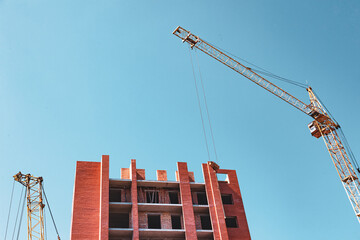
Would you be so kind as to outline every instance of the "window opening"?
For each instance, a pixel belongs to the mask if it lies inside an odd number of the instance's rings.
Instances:
[[[182,229],[181,226],[181,216],[177,215],[171,215],[172,229]]]
[[[148,228],[151,229],[161,229],[161,224],[160,215],[154,215],[152,214],[147,216],[148,220]]]
[[[217,173],[217,177],[218,181],[228,181],[228,174],[225,174]]]
[[[226,220],[226,226],[229,228],[237,228],[238,226],[237,222],[237,218],[235,217],[226,217],[225,222]]]
[[[149,203],[159,203],[159,192],[155,190],[147,190],[145,191],[146,193],[146,202]]]
[[[109,195],[109,201],[112,202],[121,202],[121,189],[118,189],[110,188]]]
[[[233,201],[232,194],[222,194],[221,196],[223,204],[233,204]]]
[[[210,217],[209,215],[202,215],[204,216],[200,216],[201,224],[202,229],[205,230],[210,230],[212,229]]]
[[[197,199],[198,205],[206,205],[208,204],[206,194],[205,192],[197,192]]]
[[[171,205],[172,204],[179,204],[179,201],[178,192],[169,192],[169,197]]]
[[[127,213],[109,213],[109,227],[112,228],[129,228],[129,214]]]

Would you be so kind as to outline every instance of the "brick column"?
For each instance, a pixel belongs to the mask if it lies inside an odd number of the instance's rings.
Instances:
[[[132,212],[132,220],[133,236],[132,240],[139,240],[139,225],[138,206],[138,199],[137,194],[138,196],[137,187],[137,179],[136,160],[134,159],[131,160],[130,171],[130,177],[132,182],[131,185],[131,192]]]
[[[167,181],[167,171],[165,170],[157,170],[157,174],[156,172],[157,177],[157,181]]]
[[[205,183],[206,193],[208,201],[209,207],[210,216],[214,235],[214,239],[223,240],[227,240],[229,239],[226,225],[225,218],[219,186],[216,173],[213,168],[212,168],[207,164],[202,164],[203,172]]]
[[[73,202],[71,229],[70,240],[81,240],[85,239],[90,240],[99,240],[99,230],[100,208],[99,210],[100,202],[100,177],[101,167],[99,162],[77,162],[76,167]]]
[[[197,235],[196,230],[194,213],[191,195],[191,191],[189,179],[189,173],[187,167],[187,163],[183,162],[179,162],[177,163],[178,171],[178,176],[180,188],[181,201],[182,205],[183,223],[184,221],[185,236],[187,240],[197,240]]]
[[[109,218],[109,155],[104,155],[103,154],[101,163],[100,184],[100,216],[99,225],[100,223],[99,230],[100,228],[99,240],[108,240]]]

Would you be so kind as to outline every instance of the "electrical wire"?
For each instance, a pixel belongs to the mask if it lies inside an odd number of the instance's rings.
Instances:
[[[189,47],[189,51],[191,63],[193,72],[194,80],[196,91],[198,103],[202,124],[203,130],[205,141],[207,151],[208,155],[209,161],[211,160],[210,155],[207,139],[205,128],[205,126],[202,111],[200,99],[199,94],[196,78],[194,66],[192,58],[190,46]]]
[[[11,193],[11,195],[8,214],[7,220],[6,227],[4,240],[6,240],[8,227],[10,216],[10,214],[12,206],[13,197],[15,182],[15,181],[14,179]]]

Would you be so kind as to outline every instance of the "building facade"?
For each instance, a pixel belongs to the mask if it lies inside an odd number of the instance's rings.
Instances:
[[[145,169],[137,169],[135,159],[131,160],[130,167],[121,169],[121,178],[109,179],[109,155],[103,155],[101,162],[77,162],[74,189],[71,230],[71,240],[96,240],[163,239],[174,240],[178,239],[197,240],[213,239],[226,240],[247,240],[251,239],[245,213],[241,194],[235,170],[219,169],[210,163],[202,165],[204,183],[196,183],[193,172],[189,172],[185,162],[177,162],[176,181],[168,181],[166,170],[157,170],[157,180],[145,180]]]

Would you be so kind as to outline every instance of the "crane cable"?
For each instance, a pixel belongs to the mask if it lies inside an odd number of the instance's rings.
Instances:
[[[58,239],[60,240],[60,238],[58,230],[54,219],[53,216],[49,203],[47,199],[47,197],[45,191],[44,186],[42,186],[42,190],[44,194],[45,200],[48,206],[49,211],[51,216],[52,221],[57,234]]]
[[[21,221],[23,216],[25,204],[27,196],[26,195],[26,191],[25,191],[23,203],[22,206],[23,204],[20,217],[18,229],[17,233],[17,237],[16,239],[18,240],[20,235],[22,221]]]
[[[240,61],[246,62],[247,63],[259,69],[249,68],[249,69],[255,72],[260,73],[267,76],[281,81],[286,82],[305,89],[309,86],[308,85],[303,83],[299,82],[286,78],[282,77],[271,72],[246,60],[235,55],[213,44],[212,45],[231,56]]]
[[[199,62],[197,54],[195,54],[199,72],[199,74],[201,82],[202,89],[203,95],[205,106],[206,111],[209,125],[210,131],[211,136],[213,145],[214,151],[216,162],[218,162],[218,158],[215,143],[214,136],[209,112],[206,97],[205,90],[203,82],[202,74],[201,74]],[[196,53],[196,48],[195,51]]]
[[[15,179],[13,182],[13,183],[11,195],[10,201],[8,214],[6,228],[5,232],[5,236],[4,239],[6,240],[8,227],[10,216],[10,214],[12,206],[13,196],[15,183]]]
[[[231,53],[212,44],[214,46],[224,52],[228,54],[237,59],[247,63],[259,69],[250,69],[253,71],[281,81],[286,82],[305,89],[309,86],[306,84],[285,78],[272,73],[269,71],[250,62]],[[359,174],[360,172],[360,168],[358,163],[352,151],[343,131],[341,127],[339,127],[339,131],[340,135],[344,142],[344,147],[348,150],[350,159],[357,170]],[[324,104],[314,90],[313,89],[314,94],[331,118],[336,124],[340,126],[336,120],[331,113]]]
[[[22,197],[24,192],[24,188],[23,187],[20,195],[20,197],[18,207],[16,216],[15,223],[12,236],[12,240],[14,239],[16,229],[19,213],[19,211],[21,207],[22,198],[24,197]]]
[[[204,121],[202,111],[200,99],[199,94],[196,78],[196,76],[193,62],[191,52],[191,50],[189,46],[189,51],[191,63],[193,72],[194,80],[196,91],[197,98],[198,102],[198,106],[200,111],[201,121],[202,121],[202,125],[205,141],[209,161],[211,160],[210,155],[209,148],[207,140],[207,138],[206,134]]]
[[[352,151],[348,142],[342,129],[336,120],[331,113],[324,104],[314,90],[313,91],[316,97],[334,122],[339,126],[339,131],[341,139],[343,140],[343,144],[345,148],[349,153],[349,157],[352,163],[355,167],[359,174],[360,172],[360,168],[358,163],[355,157],[355,156]]]
[[[46,216],[46,212],[44,208],[44,214],[43,212],[44,218],[44,236],[45,234],[44,239],[47,239],[47,231]]]
[[[257,68],[258,69],[251,68],[247,68],[254,72],[259,73],[272,78],[291,84],[302,88],[307,89],[309,85],[299,82],[286,78],[282,77],[271,72],[246,60],[235,55],[219,47],[214,44],[210,44],[212,45],[218,49],[239,60],[247,63]],[[313,89],[313,91],[316,97],[325,109],[333,121],[338,125],[339,125],[339,131],[340,135],[344,142],[344,147],[348,150],[350,159],[357,170],[359,174],[360,172],[360,168],[358,163],[343,132],[340,126],[336,120],[329,111],[315,92]],[[200,69],[199,70],[200,76],[204,94],[205,104],[209,121],[212,139],[213,141],[215,154],[217,159],[216,151],[211,125],[208,111],[206,101],[205,93],[201,76]],[[205,139],[206,137],[205,131],[204,129]],[[195,72],[194,74],[194,79],[195,77]]]
[[[350,160],[351,160],[353,164],[356,168],[359,174],[360,172],[360,168],[358,163],[355,157],[355,156],[352,151],[343,131],[340,127],[339,130],[340,130],[340,134],[344,142],[345,147],[348,151],[349,152]]]
[[[278,80],[294,85],[302,88],[307,89],[308,85],[303,83],[299,82],[286,78],[282,77],[271,72],[246,60],[235,55],[213,44],[210,44],[238,60],[248,63],[256,68],[248,68],[253,71]],[[344,147],[348,150],[350,159],[357,170],[359,174],[360,172],[360,168],[358,163],[353,153],[342,129],[339,127],[340,136],[344,141]],[[202,87],[204,95],[205,104],[207,113],[207,115],[209,122],[210,130],[214,148],[215,155],[217,161],[217,157],[215,145],[212,128],[211,125],[207,106],[205,93],[202,79],[200,69],[199,67],[199,72],[201,80]],[[339,125],[338,123],[331,113],[326,107],[313,89],[313,91],[316,97],[325,109],[326,111],[334,122]],[[205,131],[204,129],[205,139],[206,137]],[[195,77],[195,72],[194,74],[194,79]],[[202,114],[201,112],[201,116],[202,118]]]

